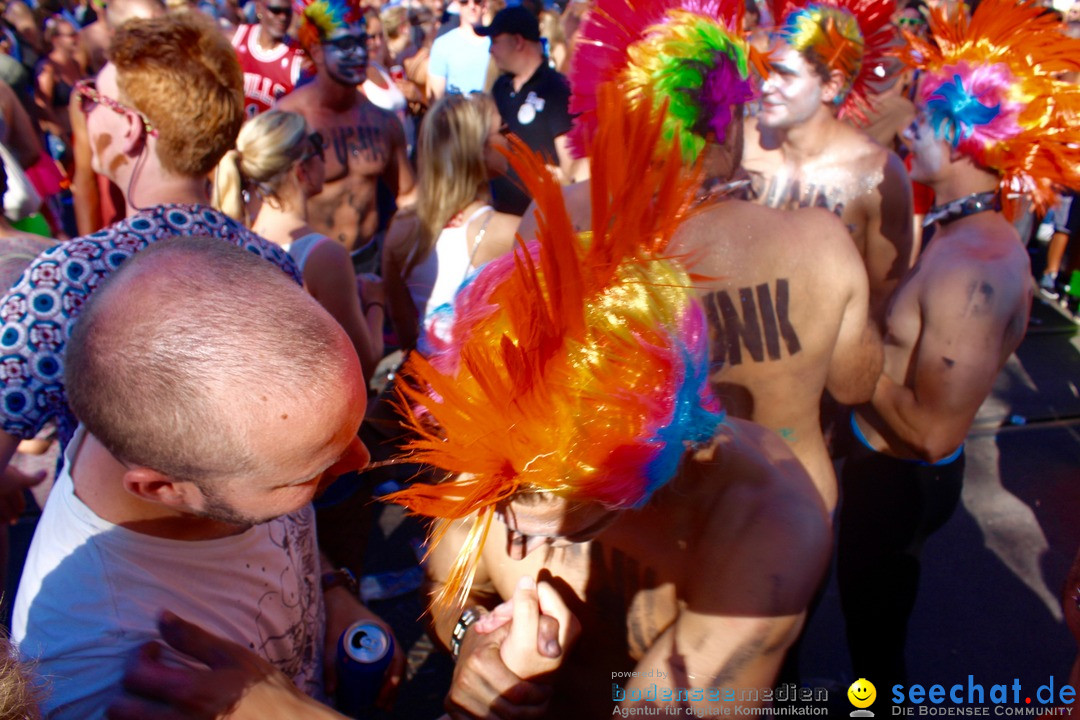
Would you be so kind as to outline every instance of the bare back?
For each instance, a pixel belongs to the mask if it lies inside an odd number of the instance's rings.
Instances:
[[[942,228],[899,288],[888,313],[883,379],[899,391],[876,392],[873,406],[859,408],[859,424],[872,446],[897,457],[929,459],[948,454],[962,443],[978,409],[1010,354],[1017,348],[1025,332],[1032,296],[1029,259],[1014,228],[997,213],[983,213]]]
[[[278,104],[278,108],[299,113],[304,116],[312,130],[321,134],[324,140],[326,173],[322,192],[308,199],[309,223],[319,232],[338,241],[351,251],[361,247],[374,236],[378,226],[377,185],[380,178],[384,179],[390,191],[400,195],[412,190],[413,180],[406,155],[404,132],[393,113],[378,108],[361,95],[357,104],[343,111],[336,111],[321,104],[315,82],[284,96]]]
[[[917,255],[913,237],[912,214],[913,203],[910,182],[902,163],[896,155],[873,142],[866,134],[835,120],[831,124],[832,133],[820,152],[812,157],[786,157],[781,140],[771,130],[760,134],[754,119],[746,121],[743,168],[750,174],[755,201],[768,207],[787,209],[818,207],[831,211],[844,222],[864,262],[870,281],[872,315],[882,323],[889,298]]]
[[[836,478],[821,434],[819,407],[826,386],[846,402],[860,402],[870,398],[880,366],[880,345],[867,323],[867,282],[862,262],[841,222],[824,210],[782,211],[731,200],[711,207],[689,219],[676,235],[673,252],[684,255],[690,271],[698,276],[710,329],[710,357],[713,382],[729,414],[758,422],[783,437],[810,473],[830,512],[837,502]]]

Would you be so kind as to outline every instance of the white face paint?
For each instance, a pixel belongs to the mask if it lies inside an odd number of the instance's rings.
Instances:
[[[920,112],[914,121],[902,134],[902,138],[911,152],[912,164],[910,175],[912,179],[925,183],[931,183],[939,177],[947,162],[949,155],[948,144],[945,140],[938,138],[930,124],[928,123],[924,113]]]
[[[784,129],[798,126],[807,122],[822,105],[823,81],[805,59],[795,50],[782,44],[774,47],[775,59],[772,70],[762,86],[762,109],[758,117],[762,127]]]
[[[338,82],[347,85],[357,85],[363,82],[366,76],[368,57],[366,46],[367,36],[363,23],[355,23],[332,32],[322,43],[323,61],[328,76]]]

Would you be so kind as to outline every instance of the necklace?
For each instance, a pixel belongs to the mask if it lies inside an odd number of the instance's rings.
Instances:
[[[928,227],[936,222],[943,226],[962,218],[989,210],[1001,211],[1001,200],[997,190],[976,193],[957,199],[940,206],[933,206],[925,216],[922,227]]]

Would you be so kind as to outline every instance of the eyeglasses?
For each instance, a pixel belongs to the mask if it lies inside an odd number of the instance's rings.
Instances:
[[[358,36],[350,35],[346,35],[333,40],[326,40],[322,41],[322,45],[331,45],[341,52],[348,53],[361,49],[366,49],[366,45],[369,37],[366,33]]]
[[[266,10],[275,15],[291,15],[293,11],[292,5],[276,6],[266,5]]]
[[[323,137],[319,132],[311,132],[307,138],[309,147],[299,158],[298,162],[304,162],[312,158],[317,156],[320,160],[325,161],[325,155],[324,151],[325,145]]]
[[[157,137],[159,133],[152,125],[147,117],[141,112],[101,93],[96,87],[96,81],[92,79],[84,79],[77,82],[72,88],[77,97],[79,110],[85,115],[89,115],[96,105],[103,105],[119,114],[135,113],[142,119],[147,134]]]

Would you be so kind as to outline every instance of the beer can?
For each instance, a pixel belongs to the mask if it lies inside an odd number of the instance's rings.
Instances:
[[[336,703],[338,711],[352,718],[366,718],[370,716],[394,653],[394,640],[381,626],[369,621],[360,621],[350,626],[339,639],[336,662],[337,672],[337,684]]]
[[[400,82],[406,79],[406,75],[403,66],[399,65],[394,65],[389,68],[390,75],[392,79],[396,82]]]

